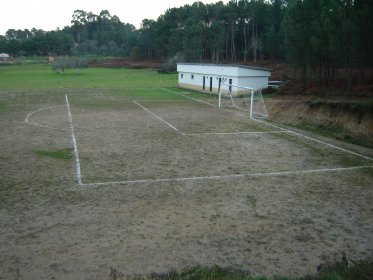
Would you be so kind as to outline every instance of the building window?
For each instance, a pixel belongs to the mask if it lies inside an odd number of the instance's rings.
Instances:
[[[191,75],[191,79],[194,79],[194,75],[192,73]]]
[[[181,73],[180,76],[181,80],[183,77],[183,73]]]

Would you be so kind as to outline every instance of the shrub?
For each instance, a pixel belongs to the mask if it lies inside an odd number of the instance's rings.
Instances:
[[[143,53],[142,49],[138,46],[134,46],[136,47],[133,47],[130,53],[130,59],[133,61],[137,61],[142,59],[143,57]]]
[[[184,57],[180,54],[176,54],[176,55],[170,58],[168,58],[166,62],[162,64],[161,65],[159,70],[157,71],[160,73],[171,73],[176,72],[177,68],[177,63],[182,62],[184,61]]]

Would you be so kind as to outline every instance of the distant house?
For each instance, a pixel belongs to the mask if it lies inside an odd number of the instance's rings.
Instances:
[[[234,94],[240,91],[239,87],[250,87],[256,89],[260,89],[268,87],[268,80],[271,74],[271,70],[270,69],[240,65],[229,65],[207,64],[183,63],[177,64],[178,78],[178,87],[183,88],[212,93],[218,93],[221,87],[221,83],[239,86],[232,88],[232,93]]]
[[[10,60],[10,58],[9,54],[4,53],[0,53],[0,61],[6,61]]]

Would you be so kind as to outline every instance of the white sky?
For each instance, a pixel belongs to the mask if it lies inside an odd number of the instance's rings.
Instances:
[[[102,0],[62,0],[58,1],[48,0],[0,0],[0,35],[4,35],[8,29],[27,29],[31,30],[33,28],[42,29],[46,31],[54,30],[58,27],[62,29],[64,26],[71,25],[71,20],[74,10],[82,10],[96,14],[103,10],[108,10],[111,15],[117,15],[122,22],[133,24],[137,28],[139,28],[142,20],[146,18],[149,19],[156,19],[169,8],[178,7],[195,2],[197,0]],[[203,3],[213,3],[218,2],[218,0],[202,0]],[[222,2],[226,3],[230,0],[225,0]]]

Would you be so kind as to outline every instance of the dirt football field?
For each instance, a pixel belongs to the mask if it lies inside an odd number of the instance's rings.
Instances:
[[[215,97],[182,91],[176,88],[129,88],[125,90],[0,90],[0,279],[110,279],[113,268],[123,276],[180,269],[197,264],[210,266],[216,265],[248,271],[252,275],[276,275],[299,276],[316,273],[318,265],[339,260],[344,253],[350,261],[372,258],[373,251],[373,150],[314,136],[310,133],[276,125],[266,120],[251,120],[244,111],[218,108]]]

